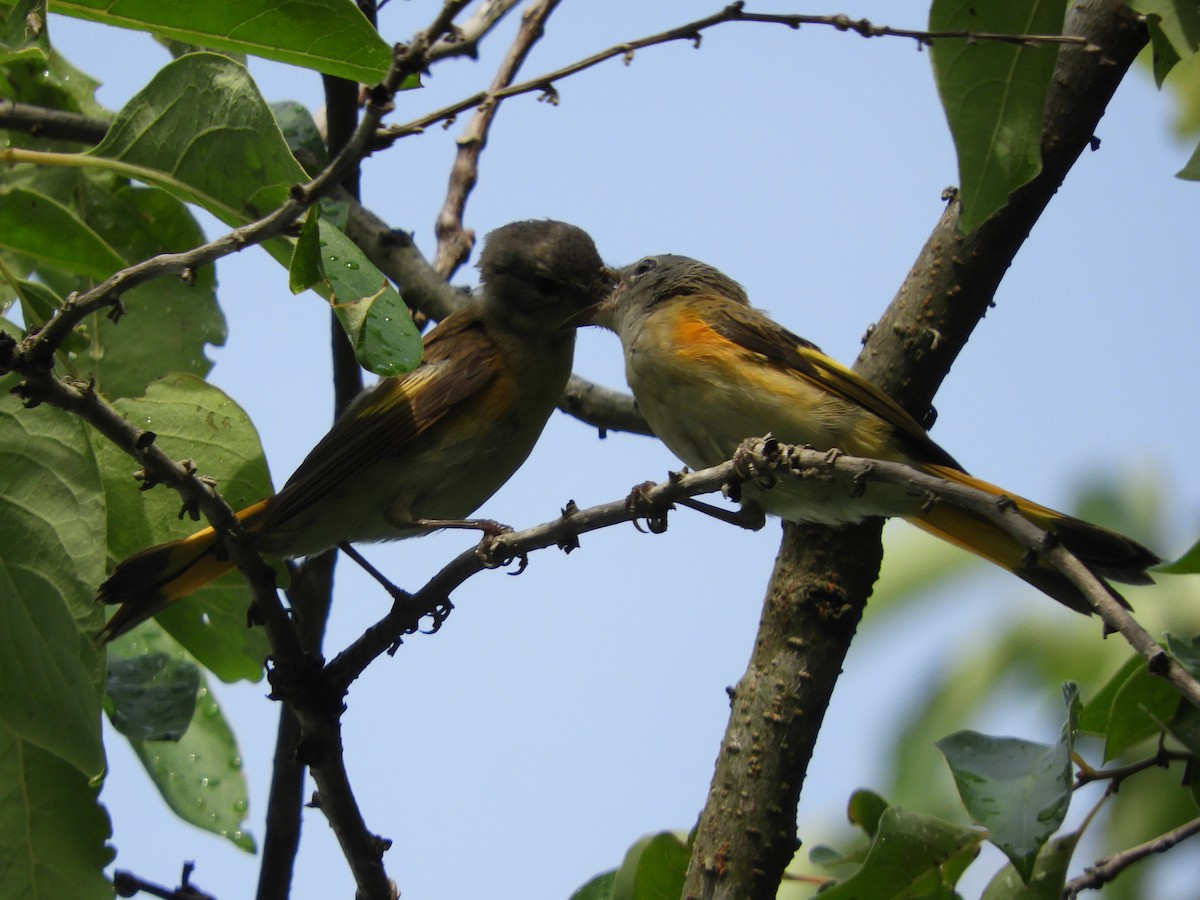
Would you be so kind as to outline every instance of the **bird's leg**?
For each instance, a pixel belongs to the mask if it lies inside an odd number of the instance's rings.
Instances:
[[[700,512],[720,521],[753,531],[761,530],[765,526],[766,514],[758,504],[750,502],[743,502],[735,512],[694,498],[684,498],[674,501],[678,504]]]
[[[431,530],[447,528],[478,530],[490,537],[495,537],[513,532],[513,527],[488,519],[415,519],[410,524],[414,527]]]
[[[338,548],[356,563],[373,578],[387,591],[394,601],[401,602],[408,600],[412,594],[398,587],[391,582],[368,561],[348,542],[342,542],[338,544]]]

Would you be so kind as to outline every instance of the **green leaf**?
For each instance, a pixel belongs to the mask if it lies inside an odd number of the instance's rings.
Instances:
[[[132,740],[178,740],[185,732],[193,717],[200,680],[199,668],[194,663],[157,652],[126,658],[119,658],[114,651],[115,643],[110,647],[107,671],[106,691],[110,702],[108,712],[114,728]]]
[[[1176,173],[1176,177],[1185,180],[1189,180],[1196,181],[1200,180],[1200,147],[1199,145],[1183,168]],[[1194,561],[1190,564],[1195,565]]]
[[[358,361],[371,372],[385,376],[399,375],[412,369],[421,361],[421,337],[404,302],[387,280],[374,266],[367,264],[360,250],[338,229],[323,220],[319,222],[322,263],[326,277],[324,284],[335,313],[348,336]]]
[[[216,54],[193,54],[169,64],[122,110],[96,154],[137,168],[137,177],[164,188],[184,200],[198,203],[230,225],[241,225],[285,203],[290,185],[306,180],[306,174],[290,153],[274,117],[244,68]],[[420,339],[402,300],[384,276],[346,236],[324,221],[319,224],[325,278],[314,284],[314,290],[329,300],[348,334],[359,362],[375,374],[390,375],[406,372],[419,362]],[[293,259],[292,240],[278,238],[263,245],[282,264],[289,267]]]
[[[301,104],[295,101],[282,101],[270,104],[270,108],[275,117],[289,149],[310,176],[315,174],[328,163],[329,159],[327,147],[316,123],[307,109]]]
[[[1154,571],[1169,574],[1193,574],[1200,573],[1200,540],[1195,543],[1178,560],[1155,567]],[[1196,174],[1197,180],[1200,180],[1200,167]]]
[[[1118,692],[1128,679],[1134,675],[1140,667],[1145,668],[1144,659],[1136,654],[1131,654],[1117,671],[1084,707],[1079,718],[1079,727],[1081,731],[1092,734],[1103,735],[1107,732],[1113,703]]]
[[[195,676],[181,736],[168,740],[139,739],[127,734],[131,745],[167,804],[181,819],[227,839],[243,850],[254,852],[255,840],[242,826],[248,814],[248,794],[241,755],[236,739],[206,681],[184,650],[151,621],[113,643],[114,651],[129,661],[166,658],[176,666],[190,666]]]
[[[44,0],[20,0],[0,14],[0,96],[20,102],[94,116],[104,116],[105,110],[94,98],[97,82],[68,63],[50,46]],[[11,146],[48,145],[46,138],[10,132],[5,136]]]
[[[833,885],[821,893],[822,900],[860,900],[864,898],[922,897],[953,898],[953,881],[964,868],[963,863],[974,857],[985,835],[981,832],[932,817],[906,811],[898,807],[889,807],[879,819],[879,827],[862,866],[851,876]]]
[[[62,298],[47,286],[38,282],[17,279],[12,285],[20,300],[24,321],[32,327],[42,325],[49,320],[62,303]],[[65,337],[60,349],[67,354],[83,351],[89,343],[79,330]]]
[[[1145,19],[1152,49],[1152,58],[1153,70],[1156,86],[1161,88],[1165,79],[1172,69],[1181,61],[1181,57],[1172,45],[1169,37],[1163,29],[1161,19],[1157,16],[1149,16]]]
[[[172,457],[195,459],[204,474],[214,477],[221,495],[237,510],[272,494],[269,476],[256,431],[246,415],[225,393],[193,376],[174,374],[152,384],[145,397],[120,399],[114,405],[125,417],[156,435],[156,444]],[[260,629],[248,629],[245,616],[251,597],[243,579],[238,572],[229,572],[159,614],[158,622],[207,668],[224,681],[259,680],[268,648]],[[147,546],[189,535],[200,527],[196,522],[179,520],[180,497],[164,488],[141,492],[131,475],[137,464],[97,435],[96,446],[108,504],[110,557],[119,560]]]
[[[1028,883],[1024,883],[1016,870],[1010,862],[995,875],[981,895],[981,900],[1059,900],[1066,881],[1069,865],[1079,838],[1078,832],[1052,839],[1040,852]]]
[[[1180,60],[1194,53],[1200,44],[1200,10],[1196,3],[1188,0],[1128,0],[1127,5],[1145,17],[1150,36],[1153,53],[1153,66],[1157,86],[1161,87],[1165,77]]]
[[[280,206],[287,198],[289,185],[306,181],[307,175],[288,150],[275,119],[244,67],[219,54],[201,53],[184,56],[162,68],[149,83],[121,109],[103,141],[90,153],[138,167],[140,178],[171,191],[185,201],[198,203],[230,225],[241,225]]]
[[[616,870],[611,870],[594,877],[578,889],[570,896],[569,900],[611,900],[613,888],[616,876]]]
[[[172,371],[205,376],[213,365],[206,348],[224,344],[227,332],[224,316],[217,302],[215,270],[211,265],[194,270],[190,279],[159,278],[133,288],[121,295],[126,315],[115,323],[102,313],[91,317],[91,346],[73,358],[74,365],[95,382],[96,388],[110,398],[142,395],[150,383]],[[94,182],[87,191],[89,221],[99,224],[121,252],[129,259],[146,259],[162,253],[182,251],[204,242],[203,232],[190,211],[179,200],[162,191],[125,184],[115,185],[107,192]]]
[[[324,278],[319,224],[320,210],[315,206],[309,210],[296,242],[289,268],[289,287],[293,294],[298,294],[312,287]]]
[[[1200,757],[1200,712],[1186,700],[1180,698],[1178,707],[1167,726],[1167,731],[1190,752]],[[1194,790],[1196,779],[1193,775],[1190,779]]]
[[[108,815],[97,799],[98,790],[85,775],[59,757],[25,741],[4,723],[0,723],[0,896],[7,898],[71,898],[75,900],[111,900],[114,891],[102,872],[115,856],[107,841],[112,832]]]
[[[1189,638],[1176,635],[1169,632],[1165,635],[1168,652],[1194,677],[1200,678],[1200,635]]]
[[[1019,739],[990,737],[971,731],[961,731],[936,742],[952,770],[960,796],[972,820],[988,829],[989,839],[1009,857],[1023,881],[1028,882],[1039,850],[1061,824],[1066,814],[1071,797],[1072,769],[1069,742],[1064,740],[1054,745],[1039,744]]]
[[[809,849],[808,853],[808,857],[811,862],[819,866],[830,868],[842,865],[846,863],[846,858],[839,852],[830,846],[821,844],[817,844]]]
[[[643,837],[631,847],[615,874],[612,886],[611,900],[675,900],[681,895],[691,852],[687,841],[674,832],[662,832]]]
[[[988,41],[936,40],[929,51],[935,78],[957,151],[962,208],[961,230],[969,234],[1006,203],[1012,191],[1034,178],[1041,170],[1040,147],[1044,101],[1057,56],[1057,44],[1034,47]],[[1007,0],[997,3],[979,3],[974,0],[934,0],[930,13],[930,29],[1013,34],[1061,34],[1066,7],[1062,0]]]
[[[10,392],[14,378],[0,379],[0,723],[13,730],[13,740],[53,753],[88,778],[99,776],[105,768],[100,728],[101,657],[89,638],[100,625],[100,612],[91,599],[104,567],[103,538],[106,526],[98,468],[84,427],[78,418],[47,405],[25,410]]]
[[[874,792],[864,789],[859,789],[852,794],[848,806],[848,817],[851,823],[856,825],[864,830],[868,836],[874,836],[877,832],[879,820],[889,805],[886,799]]]
[[[308,68],[353,81],[373,84],[381,81],[390,64],[392,51],[354,4],[343,0],[209,0],[196,4],[163,3],[158,0],[53,0],[52,11],[115,26],[148,31],[182,42],[257,56]]]
[[[19,188],[0,192],[0,250],[23,254],[43,264],[77,274],[103,279],[127,263],[106,241],[83,221],[75,211],[38,192]]]
[[[1104,757],[1106,762],[1117,757],[1128,748],[1162,731],[1162,723],[1171,721],[1179,701],[1179,694],[1168,682],[1150,674],[1143,658],[1135,655],[1130,658],[1087,706],[1080,719],[1080,729],[1086,732],[1103,735],[1105,739]]]
[[[17,0],[0,20],[0,65],[19,60],[48,61],[49,45],[46,28],[46,15],[45,0]]]
[[[102,313],[95,314],[75,331],[62,358],[69,373],[90,380],[97,391],[109,397],[140,395],[148,383],[170,371],[187,371],[204,376],[213,365],[205,353],[207,345],[225,342],[225,321],[216,301],[214,268],[207,265],[196,270],[190,279],[158,278],[122,293],[121,301],[128,315],[115,323]],[[136,186],[111,173],[78,168],[46,167],[36,170],[23,187],[53,199],[92,232],[102,235],[115,256],[96,277],[106,277],[124,265],[123,260],[140,260],[164,253],[185,250],[204,242],[203,232],[186,205],[163,191]],[[60,295],[93,287],[94,281],[57,266],[53,260],[42,260],[32,267],[41,281],[59,290]],[[41,305],[34,310],[41,322],[47,317],[50,290],[42,287]]]

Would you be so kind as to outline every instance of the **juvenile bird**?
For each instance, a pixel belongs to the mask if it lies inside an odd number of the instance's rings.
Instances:
[[[405,375],[383,379],[352,402],[278,493],[236,514],[261,554],[283,558],[309,556],[344,542],[395,540],[427,532],[470,515],[513,475],[530,453],[564,389],[572,368],[576,329],[585,311],[608,295],[614,280],[587,234],[575,226],[550,220],[513,222],[488,234],[480,259],[481,287],[473,301],[446,318],[426,336],[421,365]],[[122,604],[101,632],[101,640],[110,641],[231,568],[211,526],[183,539],[144,549],[120,563],[97,591],[100,602]]]
[[[655,434],[687,465],[698,470],[730,459],[743,439],[771,434],[779,440],[823,450],[838,449],[853,456],[900,462],[943,479],[1010,499],[1027,519],[1054,536],[1098,577],[1133,584],[1151,583],[1147,568],[1160,561],[1154,553],[1127,537],[1039,505],[968,475],[907,411],[870,382],[822,353],[816,345],[788,331],[750,304],[743,287],[713,267],[680,255],[649,256],[621,271],[621,283],[593,318],[618,333],[623,347],[627,380],[639,407]],[[983,518],[947,503],[925,505],[901,492],[873,485],[854,497],[840,485],[816,479],[786,479],[769,489],[751,482],[741,485],[741,501],[788,520],[840,524],[876,515],[897,515],[1010,571],[1072,609],[1089,614],[1092,610],[1077,588],[1055,570],[1029,557],[1015,539]]]

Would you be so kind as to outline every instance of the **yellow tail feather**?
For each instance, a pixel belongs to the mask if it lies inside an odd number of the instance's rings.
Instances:
[[[232,568],[232,563],[218,554],[217,534],[211,526],[185,538],[144,549],[123,560],[98,589],[96,597],[99,602],[122,604],[99,633],[98,642],[105,643],[129,631],[176,601],[192,593]],[[264,500],[238,512],[237,517],[247,530],[253,532],[260,524],[268,502]]]
[[[1160,561],[1154,553],[1131,539],[1112,531],[1071,517],[1007,492],[955,469],[936,465],[926,465],[926,470],[947,480],[977,489],[997,497],[1004,495],[1013,502],[1020,513],[1035,525],[1052,534],[1074,555],[1098,577],[1133,584],[1146,584],[1152,581],[1146,570]],[[970,551],[1011,572],[1070,608],[1085,613],[1091,613],[1091,607],[1076,587],[1064,576],[1032,557],[1007,533],[976,515],[960,508],[936,503],[927,513],[908,519],[916,526],[940,538]],[[1128,608],[1123,598],[1110,587],[1110,594]]]

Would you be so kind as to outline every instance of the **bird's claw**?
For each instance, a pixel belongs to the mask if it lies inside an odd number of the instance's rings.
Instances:
[[[672,508],[670,504],[665,505],[656,503],[649,498],[648,491],[656,484],[650,480],[633,487],[626,499],[625,506],[631,517],[631,522],[639,532],[657,534],[665,533],[668,526],[668,512]],[[644,520],[647,525],[644,530],[638,520]]]

